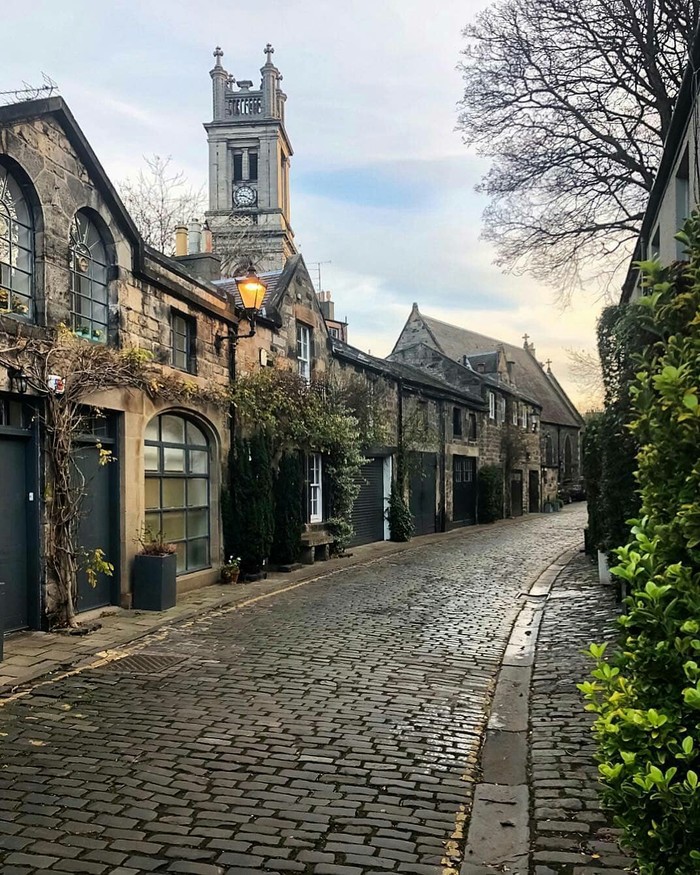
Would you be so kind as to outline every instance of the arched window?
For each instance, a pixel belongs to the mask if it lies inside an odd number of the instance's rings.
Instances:
[[[74,216],[70,231],[70,265],[72,330],[78,335],[96,342],[106,343],[108,337],[107,250],[101,235],[95,224],[82,210]]]
[[[564,478],[568,480],[572,478],[573,472],[573,450],[571,438],[568,434],[565,439],[564,452]]]
[[[25,319],[33,319],[33,298],[34,240],[32,216],[29,205],[17,180],[5,167],[0,166],[0,312]]]
[[[201,429],[190,419],[182,415],[169,413],[156,416],[146,428],[144,452],[145,466],[146,526],[154,533],[161,532],[167,541],[176,545],[178,575],[210,566],[210,513],[209,509],[210,473],[210,453],[209,442]]]
[[[555,464],[553,441],[551,434],[547,433],[544,436],[545,458],[545,466],[554,466]]]

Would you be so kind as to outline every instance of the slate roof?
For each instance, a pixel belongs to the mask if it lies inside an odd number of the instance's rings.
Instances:
[[[453,360],[462,361],[465,355],[470,357],[493,352],[494,348],[503,347],[507,359],[515,362],[514,380],[518,388],[537,400],[542,406],[541,418],[545,422],[579,428],[584,424],[580,415],[558,382],[545,371],[531,352],[523,348],[465,329],[438,320],[420,313],[420,317],[439,349]]]
[[[473,407],[484,409],[486,405],[482,397],[478,392],[456,387],[427,373],[421,369],[398,361],[378,358],[370,355],[337,339],[332,339],[332,349],[333,353],[360,366],[366,366],[386,374],[396,379],[401,379],[433,390],[441,394],[459,398]]]

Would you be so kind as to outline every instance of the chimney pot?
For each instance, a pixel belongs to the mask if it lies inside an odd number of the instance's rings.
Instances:
[[[188,228],[188,254],[197,254],[201,252],[201,223],[197,220],[194,219],[190,221]]]
[[[175,229],[175,252],[176,256],[183,256],[187,254],[188,246],[188,231],[186,226],[182,225],[178,225]]]

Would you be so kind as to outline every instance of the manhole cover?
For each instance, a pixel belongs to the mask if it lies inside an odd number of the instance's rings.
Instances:
[[[183,661],[185,657],[177,655],[136,653],[117,659],[105,666],[106,670],[135,674],[158,674],[174,666]]]

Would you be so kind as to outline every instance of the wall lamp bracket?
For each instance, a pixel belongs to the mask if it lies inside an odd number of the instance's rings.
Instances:
[[[220,354],[225,341],[228,341],[233,348],[235,348],[239,340],[253,337],[256,333],[256,328],[254,315],[247,316],[250,327],[249,331],[242,335],[239,330],[239,323],[232,325],[228,333],[224,334],[216,333],[214,340],[215,353]]]

